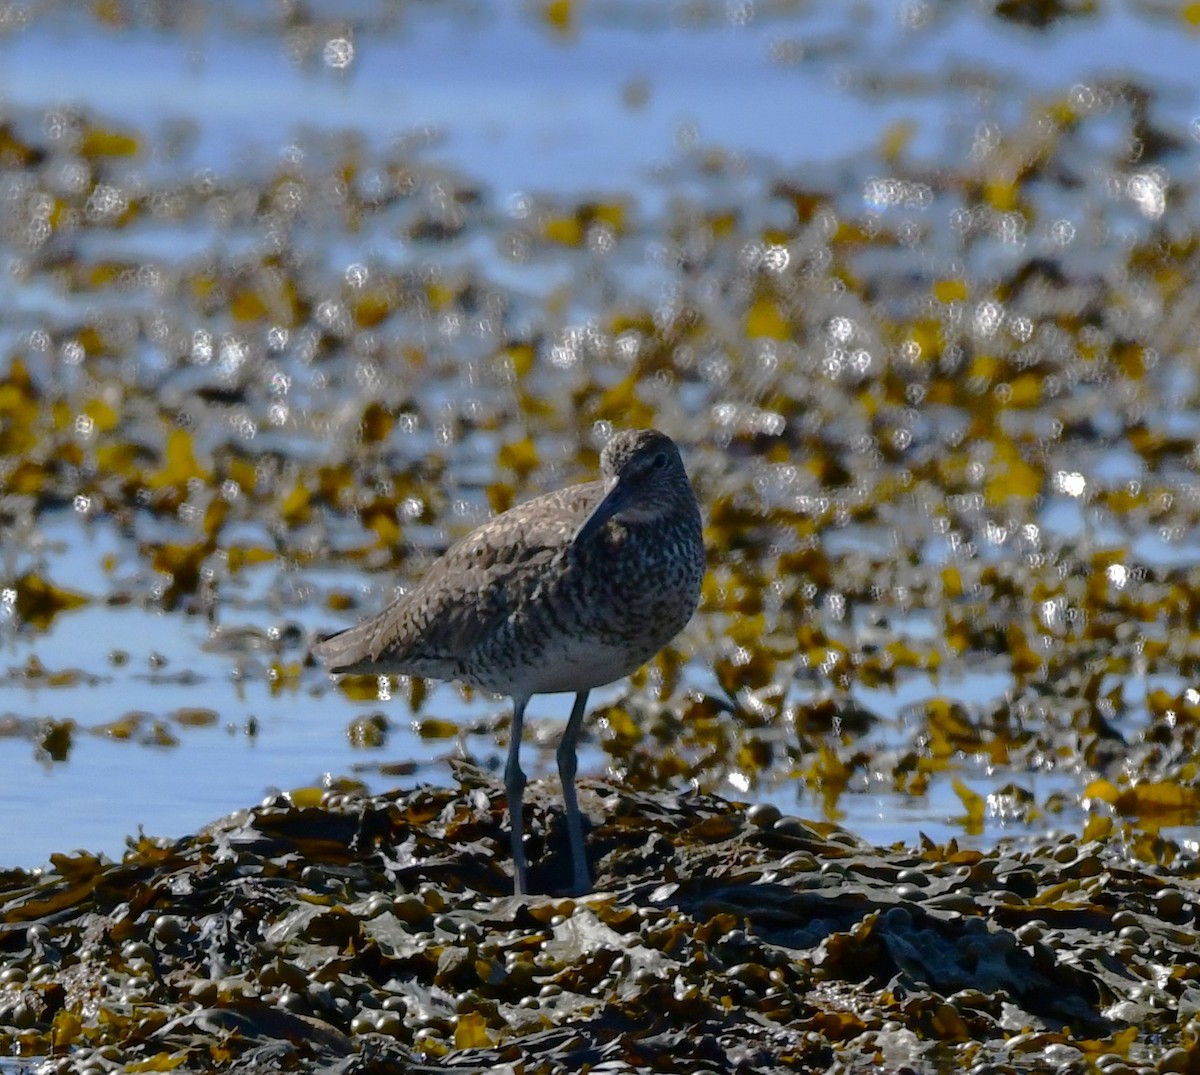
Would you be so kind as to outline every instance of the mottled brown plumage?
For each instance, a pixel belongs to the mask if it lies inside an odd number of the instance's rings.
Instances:
[[[558,752],[577,891],[589,885],[574,784],[576,743],[589,690],[629,674],[656,654],[687,623],[697,606],[705,563],[698,506],[674,442],[655,430],[618,432],[601,455],[602,479],[537,497],[494,518],[455,543],[412,590],[366,622],[316,644],[314,654],[334,672],[403,674],[456,680],[513,698],[514,714],[506,776],[518,894],[526,889],[520,803],[525,782],[518,755],[525,705],[534,693],[575,692],[576,700]]]

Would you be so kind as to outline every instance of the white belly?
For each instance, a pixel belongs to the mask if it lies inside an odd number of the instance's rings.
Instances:
[[[531,694],[577,692],[608,684],[629,674],[645,663],[630,655],[626,648],[583,642],[577,639],[563,638],[559,643],[547,649],[534,667],[530,667],[520,678],[519,684],[508,683],[502,693]]]

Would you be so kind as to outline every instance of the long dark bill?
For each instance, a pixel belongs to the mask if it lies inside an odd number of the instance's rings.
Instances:
[[[616,514],[628,504],[630,497],[628,487],[622,484],[618,477],[609,479],[608,488],[603,498],[579,527],[574,536],[572,544],[578,546],[587,542]]]

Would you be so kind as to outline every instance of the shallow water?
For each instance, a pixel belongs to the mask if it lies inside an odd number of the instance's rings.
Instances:
[[[953,652],[942,605],[911,606],[906,570],[924,586],[946,569],[1023,569],[1101,554],[1185,591],[1200,560],[1193,474],[1183,450],[1145,448],[1145,438],[1194,439],[1197,381],[1187,341],[1189,289],[1155,291],[1157,277],[1131,278],[1126,337],[1163,325],[1154,366],[1110,392],[1087,381],[1007,417],[1034,430],[1050,484],[998,510],[977,478],[899,499],[865,522],[822,515],[821,499],[853,501],[846,488],[770,451],[870,441],[898,457],[862,464],[865,481],[972,448],[952,431],[974,417],[959,401],[890,419],[887,392],[857,415],[851,343],[865,356],[863,383],[885,384],[900,349],[868,338],[920,320],[929,278],[976,318],[979,353],[1017,351],[1028,338],[1017,303],[993,336],[983,294],[1038,255],[1065,267],[1057,292],[1128,272],[1119,258],[1158,228],[1183,236],[1197,171],[1194,37],[1172,20],[1116,9],[1036,33],[972,9],[949,13],[919,2],[770,10],[751,4],[699,8],[612,4],[562,34],[534,14],[500,5],[420,11],[362,6],[353,34],[331,11],[308,27],[284,27],[252,5],[188,6],[194,29],[97,25],[90,15],[53,11],[0,36],[0,121],[51,156],[44,167],[4,163],[0,191],[24,213],[26,183],[42,184],[67,206],[80,183],[90,194],[77,227],[40,240],[16,227],[0,236],[0,343],[6,375],[24,363],[40,394],[77,425],[81,459],[49,495],[6,486],[1,559],[8,592],[29,571],[90,599],[36,629],[4,606],[2,715],[19,729],[2,739],[0,863],[31,866],[78,846],[118,855],[128,833],[180,834],[267,794],[350,774],[381,790],[380,762],[412,765],[401,781],[447,782],[456,752],[500,770],[503,704],[437,686],[415,717],[404,700],[351,702],[303,660],[308,639],[379,607],[390,588],[416,576],[447,539],[485,516],[498,482],[519,498],[588,475],[576,452],[605,423],[641,413],[694,440],[688,459],[711,509],[743,500],[822,521],[818,545],[830,560],[892,575],[865,617],[846,619],[837,585],[817,589],[812,624],[855,653],[881,617],[880,639],[939,654],[938,672],[902,667],[894,683],[834,682],[782,661],[776,681],[801,709],[835,693],[873,713],[870,730],[828,741],[871,755],[836,801],[837,820],[878,843],[955,836],[965,843],[1083,823],[1084,763],[1032,750],[1009,766],[963,749],[938,762],[920,794],[897,791],[892,773],[934,697],[989,714],[1028,686],[1003,650]],[[1028,234],[955,246],[956,207],[979,192],[956,171],[978,146],[1018,128],[1045,103],[1101,94],[1122,81],[1154,90],[1152,117],[1180,146],[1132,175],[1112,169],[1129,127],[1116,106],[1080,112],[1084,132],[1062,154],[1079,175],[1031,184]],[[729,313],[724,304],[753,288],[741,263],[777,243],[799,262],[817,241],[778,191],[789,183],[829,192],[819,211],[898,234],[839,275],[816,253],[807,272],[835,283],[815,298],[811,338],[779,338]],[[775,751],[764,772],[731,759],[692,778],[723,793],[818,817],[826,806],[784,726],[763,734]],[[218,530],[197,591],[172,592],[165,547],[199,542],[222,452],[244,453],[266,494]],[[312,468],[352,457],[358,489],[396,497],[404,548],[364,548],[361,502],[341,493],[290,509],[289,491],[313,486]],[[713,697],[741,610],[707,607],[684,640],[687,687]],[[689,302],[717,342],[680,337],[630,402],[599,405],[648,349],[642,314],[666,326]],[[1172,667],[1126,667],[1122,731],[1131,742],[1154,726],[1148,692],[1184,693],[1196,676],[1182,655]],[[549,775],[567,698],[536,698],[524,753],[531,776]],[[98,449],[119,438],[159,456],[172,424],[194,436],[198,465],[103,463]],[[1014,782],[1051,811],[1011,818],[1000,805],[968,827],[952,776],[985,797]],[[127,131],[140,145],[132,161],[67,152],[60,130]],[[1043,613],[1046,651],[1070,636],[1043,578],[1011,585]],[[67,758],[52,762],[28,727],[40,717],[77,723]],[[353,439],[365,404],[380,403],[397,422],[373,455]],[[403,295],[380,322],[346,312],[380,278]],[[382,708],[391,723],[385,747],[353,748],[346,725]],[[529,474],[495,466],[497,452],[530,433],[541,451]],[[746,528],[714,532],[717,570],[740,564]],[[105,217],[109,186],[118,199],[151,190],[159,210]],[[594,738],[581,749],[580,776],[607,776],[614,760]],[[529,385],[495,360],[506,347],[537,354]],[[134,712],[149,714],[127,742],[88,732]],[[652,699],[617,686],[594,696],[651,717]],[[459,725],[458,738],[422,739],[416,725],[433,716]],[[1171,639],[1170,624],[1129,610],[1123,625]],[[97,399],[118,402],[118,427],[94,432]],[[200,706],[216,714],[210,726],[181,726],[171,714]],[[1087,350],[1087,316],[1053,327]],[[263,552],[262,563],[229,568],[231,548]],[[150,510],[148,488],[179,495],[178,506]],[[31,661],[68,676],[59,687],[29,673]],[[717,220],[712,248],[691,223],[706,214]],[[6,451],[5,466],[36,456],[41,442]],[[718,242],[726,226],[750,236],[728,252]],[[355,46],[348,69],[330,66],[347,40]],[[178,742],[151,746],[157,720]],[[347,185],[370,210],[343,207]],[[146,470],[141,500],[121,501]],[[1171,494],[1161,511],[1142,486]],[[332,611],[339,594],[362,607]]]

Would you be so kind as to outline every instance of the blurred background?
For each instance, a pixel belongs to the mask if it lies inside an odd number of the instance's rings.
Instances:
[[[1169,2],[902,2],[282,3],[0,2],[0,803],[0,866],[34,866],[79,847],[120,856],[127,834],[178,836],[280,789],[449,783],[452,757],[501,768],[508,703],[437,683],[330,679],[306,658],[310,640],[378,609],[461,533],[523,498],[590,476],[613,428],[654,424],[680,441],[706,513],[710,569],[700,613],[672,648],[631,680],[595,693],[579,773],[650,789],[700,788],[843,824],[874,842],[1119,833],[1146,859],[1197,852],[1200,783],[1193,758],[1200,721],[1198,520],[1200,4]],[[531,706],[527,769],[547,776],[569,699],[539,696]]]

